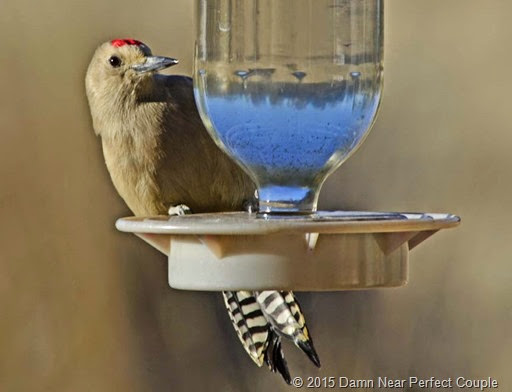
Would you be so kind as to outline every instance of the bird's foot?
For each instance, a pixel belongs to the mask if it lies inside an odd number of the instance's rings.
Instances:
[[[243,210],[249,213],[249,214],[256,213],[258,212],[258,208],[259,206],[258,201],[256,198],[252,198],[243,201]]]
[[[187,205],[183,204],[178,204],[180,205],[171,206],[168,211],[169,216],[181,216],[189,214],[192,214],[191,210]]]

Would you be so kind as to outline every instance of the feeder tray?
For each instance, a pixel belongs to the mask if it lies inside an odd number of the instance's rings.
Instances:
[[[119,219],[115,224],[118,230],[135,234],[166,255],[169,263],[168,273],[170,286],[177,289],[194,290],[256,290],[277,289],[303,291],[345,290],[403,286],[407,283],[408,273],[409,251],[441,229],[450,228],[460,225],[460,218],[451,214],[423,213],[335,212],[318,212],[313,216],[284,219],[263,219],[245,212],[198,214],[180,216],[132,217]]]

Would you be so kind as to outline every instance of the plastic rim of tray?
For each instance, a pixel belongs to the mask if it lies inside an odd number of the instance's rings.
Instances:
[[[173,288],[195,290],[252,290],[279,289],[313,291],[361,289],[381,287],[398,287],[406,284],[408,275],[409,251],[441,229],[455,227],[460,223],[460,218],[452,214],[431,213],[345,212],[337,211],[327,212],[321,211],[312,216],[289,219],[264,219],[252,214],[242,212],[199,214],[180,216],[133,217],[119,219],[115,225],[120,231],[134,233],[169,257],[169,283]]]

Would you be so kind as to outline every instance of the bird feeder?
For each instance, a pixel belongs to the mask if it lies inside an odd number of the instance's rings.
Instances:
[[[197,290],[253,290],[276,289],[319,291],[401,286],[406,284],[410,250],[441,229],[458,226],[460,219],[452,214],[327,211],[317,211],[317,202],[320,189],[328,175],[338,168],[363,142],[374,122],[381,98],[383,75],[383,0],[211,0],[198,0],[198,25],[194,77],[195,98],[204,124],[215,142],[251,176],[258,188],[258,213],[243,212],[119,219],[115,225],[119,230],[134,233],[169,257],[169,284],[174,288]]]

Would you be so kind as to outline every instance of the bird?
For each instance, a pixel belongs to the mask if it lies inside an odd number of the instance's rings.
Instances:
[[[195,103],[192,78],[186,76],[162,74],[158,72],[179,62],[173,58],[153,55],[151,49],[141,41],[133,39],[115,39],[102,43],[95,51],[86,72],[85,87],[95,133],[100,137],[105,162],[114,186],[131,211],[137,216],[234,211],[241,210],[254,201],[256,186],[250,177],[217,146],[204,127]],[[306,354],[315,365],[320,367],[320,361],[307,328],[303,314],[292,291],[226,291],[222,293],[226,307],[234,328],[246,352],[260,368],[265,363],[271,371],[279,373],[288,384],[292,381],[282,349],[281,338],[289,339]]]

